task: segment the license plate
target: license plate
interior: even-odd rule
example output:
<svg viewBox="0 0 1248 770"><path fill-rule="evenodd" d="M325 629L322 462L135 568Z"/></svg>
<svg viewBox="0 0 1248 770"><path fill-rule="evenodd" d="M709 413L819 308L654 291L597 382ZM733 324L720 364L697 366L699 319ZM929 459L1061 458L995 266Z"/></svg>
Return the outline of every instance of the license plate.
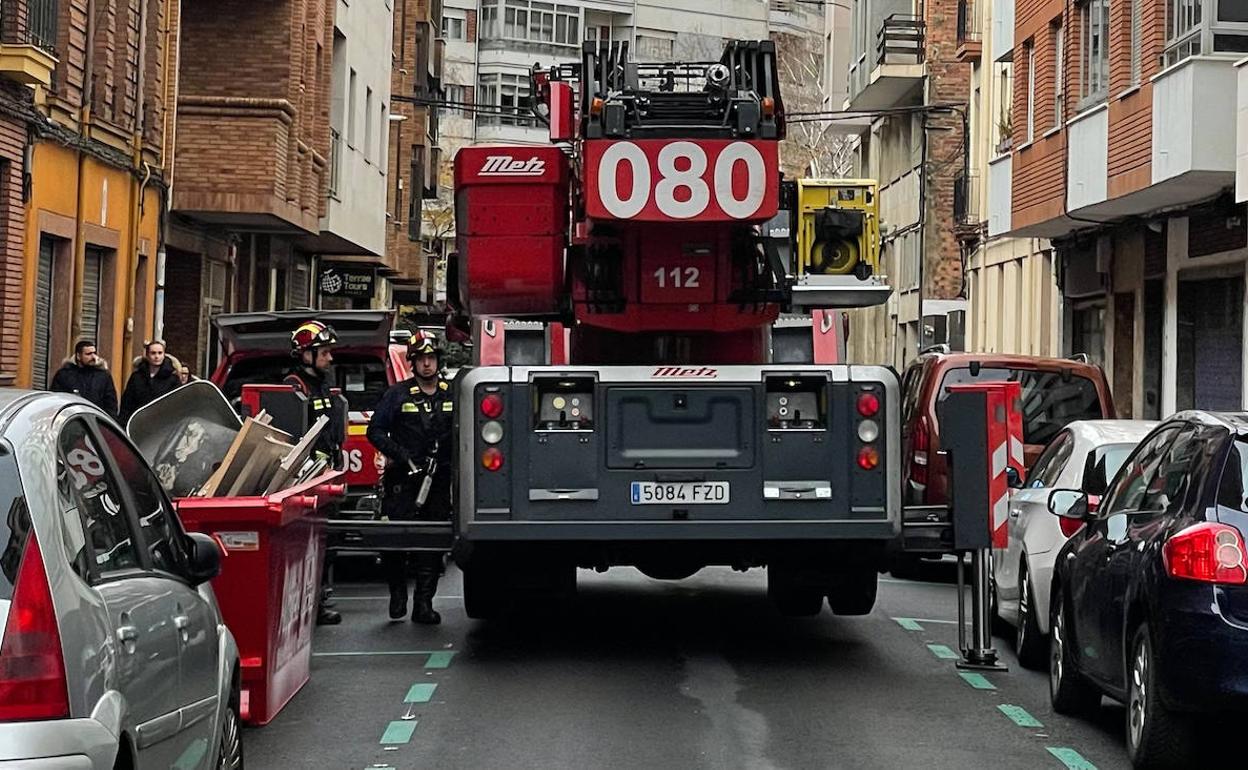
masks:
<svg viewBox="0 0 1248 770"><path fill-rule="evenodd" d="M631 502L635 505L678 505L725 504L729 503L730 482L690 482L672 483L650 482L631 482Z"/></svg>

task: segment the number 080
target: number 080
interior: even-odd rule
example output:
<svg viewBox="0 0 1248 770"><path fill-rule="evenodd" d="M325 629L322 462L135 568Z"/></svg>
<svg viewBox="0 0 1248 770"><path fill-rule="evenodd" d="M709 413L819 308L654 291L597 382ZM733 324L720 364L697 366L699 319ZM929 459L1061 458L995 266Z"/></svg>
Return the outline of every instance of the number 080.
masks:
<svg viewBox="0 0 1248 770"><path fill-rule="evenodd" d="M735 142L724 147L715 160L711 186L707 183L708 159L705 149L694 142L678 141L662 146L657 156L658 183L653 183L650 161L643 149L632 142L616 142L604 151L598 166L598 191L602 205L614 218L625 219L636 217L650 204L652 189L654 203L662 214L673 219L692 219L706 212L712 201L729 217L745 219L757 213L765 197L767 184L765 159L757 148L747 142ZM623 198L617 181L620 163L628 163L632 177L632 190ZM733 178L738 163L745 164L747 183L742 197L736 197Z"/></svg>

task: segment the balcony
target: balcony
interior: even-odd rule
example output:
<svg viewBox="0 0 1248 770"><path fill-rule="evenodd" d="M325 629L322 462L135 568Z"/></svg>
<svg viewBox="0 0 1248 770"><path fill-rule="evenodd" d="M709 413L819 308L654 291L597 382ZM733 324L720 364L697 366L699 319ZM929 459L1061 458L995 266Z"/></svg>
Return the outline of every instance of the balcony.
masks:
<svg viewBox="0 0 1248 770"><path fill-rule="evenodd" d="M925 73L925 23L920 17L909 14L892 14L884 18L876 32L874 53L862 56L850 69L850 96L846 108L853 111L871 111L899 106L922 84Z"/></svg>
<svg viewBox="0 0 1248 770"><path fill-rule="evenodd" d="M0 75L22 84L50 86L55 68L58 62L55 53L57 35L58 13L57 0L9 0L0 5Z"/></svg>
<svg viewBox="0 0 1248 770"><path fill-rule="evenodd" d="M1236 201L1241 202L1248 201L1248 57L1236 63L1237 85L1237 96Z"/></svg>
<svg viewBox="0 0 1248 770"><path fill-rule="evenodd" d="M962 241L973 241L978 239L982 233L982 225L980 193L980 179L976 174L965 175L959 174L954 180L953 202L954 230L956 237Z"/></svg>
<svg viewBox="0 0 1248 770"><path fill-rule="evenodd" d="M1067 171L1066 210L1072 212L1102 203L1106 200L1108 187L1108 123L1109 111L1107 105L1101 105L1084 112L1069 123Z"/></svg>
<svg viewBox="0 0 1248 770"><path fill-rule="evenodd" d="M1191 202L1214 195L1224 188L1235 184L1236 158L1236 135L1226 127L1235 125L1236 113L1237 77L1233 60L1220 58L1190 57L1154 77L1153 106L1152 180L1163 205Z"/></svg>
<svg viewBox="0 0 1248 770"><path fill-rule="evenodd" d="M956 60L960 62L979 62L982 56L982 41L981 20L976 11L974 0L959 0L957 18L957 28L956 32L957 40Z"/></svg>

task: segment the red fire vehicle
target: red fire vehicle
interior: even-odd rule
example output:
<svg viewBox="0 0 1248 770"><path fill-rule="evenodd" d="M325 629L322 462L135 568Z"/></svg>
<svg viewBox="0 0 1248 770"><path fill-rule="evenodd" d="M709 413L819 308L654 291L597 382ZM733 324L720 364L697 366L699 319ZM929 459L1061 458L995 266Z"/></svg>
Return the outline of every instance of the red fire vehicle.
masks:
<svg viewBox="0 0 1248 770"><path fill-rule="evenodd" d="M896 374L885 367L845 365L842 308L882 303L890 292L873 272L879 255L875 184L864 180L782 182L778 155L786 124L773 43L733 41L713 63L640 64L629 60L627 44L584 45L581 63L534 71L535 114L550 126L550 146L475 146L461 149L455 159L457 254L450 267L458 290L450 301L471 319L480 364L457 375L458 463L453 555L464 572L464 599L470 617L492 617L531 591L574 591L576 569L633 565L655 578L683 579L705 566L767 567L769 595L782 613L817 614L826 601L836 614L866 614L873 606L883 545L900 532L900 401Z"/></svg>

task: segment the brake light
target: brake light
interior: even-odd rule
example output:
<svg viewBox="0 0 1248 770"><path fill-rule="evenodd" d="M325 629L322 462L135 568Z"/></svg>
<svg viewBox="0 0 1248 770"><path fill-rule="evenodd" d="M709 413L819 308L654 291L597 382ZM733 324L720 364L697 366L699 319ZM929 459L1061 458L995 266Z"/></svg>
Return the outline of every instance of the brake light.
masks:
<svg viewBox="0 0 1248 770"><path fill-rule="evenodd" d="M1062 534L1068 539L1074 536L1084 525L1084 521L1080 519L1071 518L1063 516L1059 517L1059 524Z"/></svg>
<svg viewBox="0 0 1248 770"><path fill-rule="evenodd" d="M482 454L481 459L482 465L487 471L496 472L502 468L504 459L502 452L495 447L488 447Z"/></svg>
<svg viewBox="0 0 1248 770"><path fill-rule="evenodd" d="M490 393L483 397L480 406L481 412L488 419L496 419L501 416L504 410L504 402L500 394L496 393Z"/></svg>
<svg viewBox="0 0 1248 770"><path fill-rule="evenodd" d="M1248 582L1248 568L1244 565L1248 559L1243 538L1238 529L1224 524L1204 522L1185 529L1168 539L1163 548L1163 559L1168 573L1171 577L1205 582L1241 585Z"/></svg>
<svg viewBox="0 0 1248 770"><path fill-rule="evenodd" d="M860 395L857 401L857 408L860 415L868 418L873 417L879 412L880 404L879 398L875 394L867 392Z"/></svg>
<svg viewBox="0 0 1248 770"><path fill-rule="evenodd" d="M30 532L18 572L3 638L0 642L0 721L27 721L67 718L69 714L66 676L58 624L41 553L35 534Z"/></svg>
<svg viewBox="0 0 1248 770"><path fill-rule="evenodd" d="M920 417L915 426L912 441L911 480L917 484L924 485L928 484L928 463L930 444L930 430L926 417Z"/></svg>

